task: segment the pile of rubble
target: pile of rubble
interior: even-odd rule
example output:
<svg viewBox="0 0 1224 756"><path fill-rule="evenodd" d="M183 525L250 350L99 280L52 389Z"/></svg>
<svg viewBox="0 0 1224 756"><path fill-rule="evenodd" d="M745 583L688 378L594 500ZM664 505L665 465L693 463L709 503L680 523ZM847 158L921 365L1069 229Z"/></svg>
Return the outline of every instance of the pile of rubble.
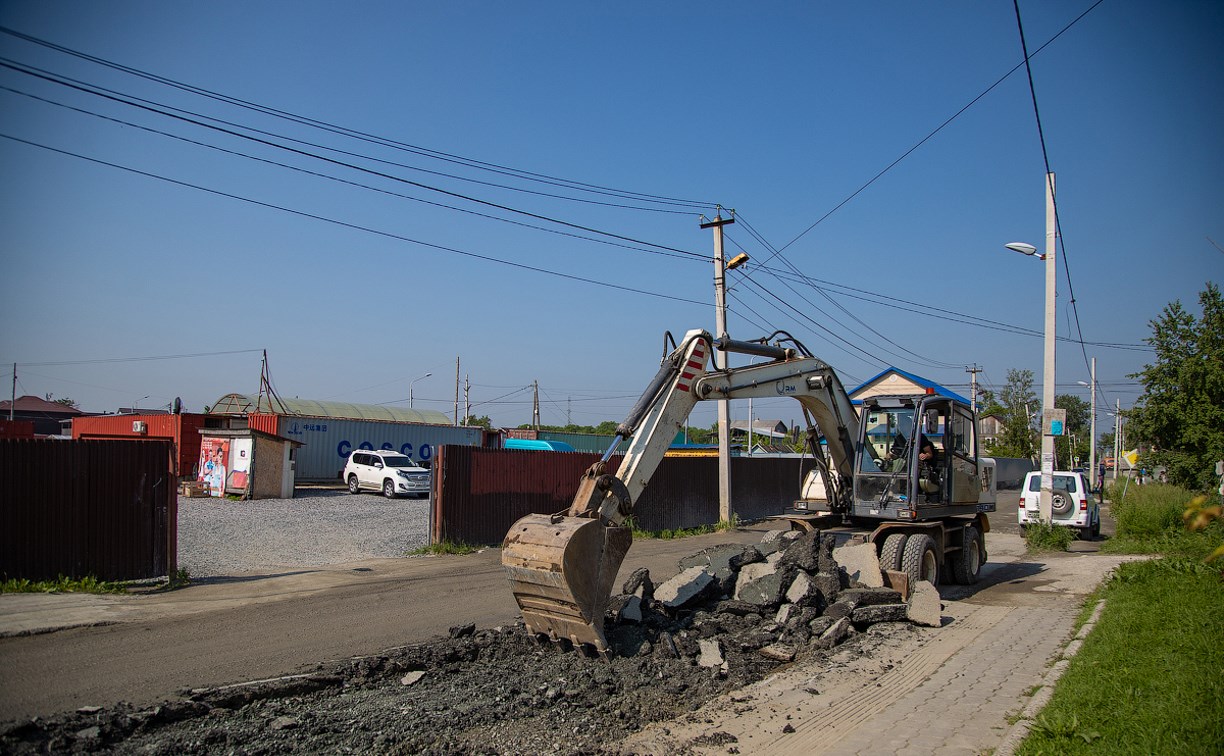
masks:
<svg viewBox="0 0 1224 756"><path fill-rule="evenodd" d="M653 722L666 722L693 711L712 698L745 686L800 658L817 665L834 645L844 643L838 652L868 655L880 644L893 643L940 621L939 596L927 582L909 589L901 574L882 574L872 545L836 545L831 536L777 532L770 532L759 545L714 547L682 560L680 574L656 586L644 570L635 572L613 601L604 628L613 652L607 659L595 658L530 638L522 624L496 628L456 627L444 638L360 658L322 663L303 675L217 688L184 691L181 698L143 709L121 703L87 707L46 718L0 724L0 753L114 753L118 754L388 752L435 754L510 753L563 754L619 753L617 743Z"/></svg>
<svg viewBox="0 0 1224 756"><path fill-rule="evenodd" d="M807 651L826 651L872 623L906 621L937 628L941 621L939 592L929 582L913 581L904 573L881 570L874 545L867 543L837 545L833 535L816 532L772 531L756 546L727 545L708 549L680 561L681 573L655 587L645 569L636 570L625 584L622 595L612 597L607 635L614 655L652 654L659 642L674 654L696 658L700 666L726 669L725 651L754 651L771 660L788 662ZM683 628L678 639L674 631L678 624Z"/></svg>

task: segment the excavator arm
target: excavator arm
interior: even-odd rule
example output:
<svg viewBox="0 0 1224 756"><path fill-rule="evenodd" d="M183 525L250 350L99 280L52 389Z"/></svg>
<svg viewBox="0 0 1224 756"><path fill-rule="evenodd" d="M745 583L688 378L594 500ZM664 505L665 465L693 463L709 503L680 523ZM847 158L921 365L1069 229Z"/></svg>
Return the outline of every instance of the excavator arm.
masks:
<svg viewBox="0 0 1224 756"><path fill-rule="evenodd" d="M707 331L688 331L681 344L665 357L658 372L625 421L617 429L617 437L601 460L586 470L569 510L555 515L534 514L523 517L510 528L503 545L502 561L529 632L546 635L554 640L567 639L575 645L589 644L602 654L609 652L602 625L612 585L633 539L625 522L680 428L699 400L793 397L807 410L828 444L835 511L848 506L854 463L854 443L851 429L857 417L839 378L828 364L789 348L758 342L715 341ZM726 351L770 357L772 362L706 373L707 362L714 347ZM615 474L608 472L608 461L626 438L630 442Z"/></svg>

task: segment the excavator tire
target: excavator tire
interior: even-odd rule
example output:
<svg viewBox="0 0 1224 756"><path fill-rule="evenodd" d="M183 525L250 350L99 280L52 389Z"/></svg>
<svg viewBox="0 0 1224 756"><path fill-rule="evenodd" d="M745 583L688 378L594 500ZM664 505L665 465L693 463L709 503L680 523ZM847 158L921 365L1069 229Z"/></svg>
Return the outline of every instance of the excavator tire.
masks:
<svg viewBox="0 0 1224 756"><path fill-rule="evenodd" d="M939 572L939 561L935 541L928 535L920 533L909 536L904 545L901 564L901 570L908 574L911 587L916 585L918 581L924 580L938 586Z"/></svg>
<svg viewBox="0 0 1224 756"><path fill-rule="evenodd" d="M982 562L982 542L981 535L975 526L970 525L964 528L962 539L962 548L951 555L948 561L949 572L953 582L960 585L972 585L977 582Z"/></svg>
<svg viewBox="0 0 1224 756"><path fill-rule="evenodd" d="M880 565L882 570L901 570L901 562L905 543L908 538L908 534L902 533L893 533L885 537L880 549Z"/></svg>
<svg viewBox="0 0 1224 756"><path fill-rule="evenodd" d="M603 630L604 617L614 580L632 541L632 530L627 527L610 526L596 518L533 514L523 517L512 526L503 543L502 562L529 633L548 636L553 641L567 640L576 646L590 645L601 654L607 654L609 649Z"/></svg>

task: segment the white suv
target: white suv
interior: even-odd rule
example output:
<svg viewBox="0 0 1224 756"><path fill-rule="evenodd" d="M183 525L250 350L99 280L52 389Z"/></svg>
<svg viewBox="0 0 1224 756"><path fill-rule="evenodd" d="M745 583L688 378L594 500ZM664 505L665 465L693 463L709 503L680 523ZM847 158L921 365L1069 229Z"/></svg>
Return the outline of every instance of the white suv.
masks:
<svg viewBox="0 0 1224 756"><path fill-rule="evenodd" d="M1094 500L1091 490L1083 473L1066 471L1055 471L1053 475L1052 498L1052 523L1077 528L1082 539L1089 540L1100 534L1100 514L1098 502ZM1032 471L1025 476L1018 508L1018 522L1022 528L1039 520L1040 514L1041 471Z"/></svg>
<svg viewBox="0 0 1224 756"><path fill-rule="evenodd" d="M428 498L430 491L430 471L420 466L408 456L390 450L356 450L350 455L343 472L343 477L351 493L355 494L362 490L381 490L386 497L393 498L400 494L415 494Z"/></svg>

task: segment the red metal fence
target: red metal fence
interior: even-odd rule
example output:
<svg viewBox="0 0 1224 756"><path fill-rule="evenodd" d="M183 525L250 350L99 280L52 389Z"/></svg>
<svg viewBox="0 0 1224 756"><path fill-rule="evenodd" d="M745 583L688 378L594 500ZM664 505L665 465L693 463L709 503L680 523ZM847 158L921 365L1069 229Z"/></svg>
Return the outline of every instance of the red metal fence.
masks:
<svg viewBox="0 0 1224 756"><path fill-rule="evenodd" d="M171 575L177 568L177 499L172 441L0 439L0 577L48 581L61 575L73 578L92 576L102 580L128 580Z"/></svg>
<svg viewBox="0 0 1224 756"><path fill-rule="evenodd" d="M444 446L435 460L433 507L431 513L431 540L483 544L500 543L514 521L527 514L560 512L569 508L583 472L600 458L600 454L481 449L472 447ZM655 531L713 524L719 521L717 458L665 458L635 507L634 519L641 529ZM812 459L739 457L731 459L732 500L735 513L742 520L754 520L783 512L798 496L802 475L812 468ZM615 470L621 458L613 456L609 468Z"/></svg>

